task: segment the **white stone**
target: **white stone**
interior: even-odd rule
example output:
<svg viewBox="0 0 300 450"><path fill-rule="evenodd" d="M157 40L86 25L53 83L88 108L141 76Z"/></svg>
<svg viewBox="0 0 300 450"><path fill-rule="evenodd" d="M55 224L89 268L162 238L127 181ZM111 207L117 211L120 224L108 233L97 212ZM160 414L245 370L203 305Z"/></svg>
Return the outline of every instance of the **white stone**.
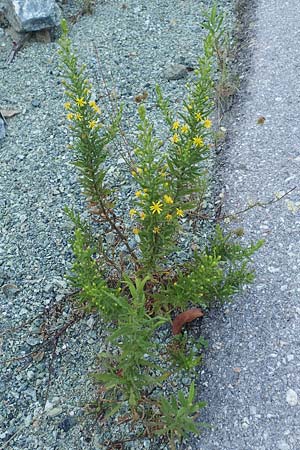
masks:
<svg viewBox="0 0 300 450"><path fill-rule="evenodd" d="M278 441L278 450L290 450L290 448L289 444L284 441L280 441L279 443Z"/></svg>
<svg viewBox="0 0 300 450"><path fill-rule="evenodd" d="M56 417L56 416L61 414L62 412L62 408L60 407L56 407L54 408L53 408L47 411L47 415L50 417Z"/></svg>
<svg viewBox="0 0 300 450"><path fill-rule="evenodd" d="M288 389L287 393L286 394L286 400L290 406L296 406L298 403L298 396L296 392L292 389Z"/></svg>

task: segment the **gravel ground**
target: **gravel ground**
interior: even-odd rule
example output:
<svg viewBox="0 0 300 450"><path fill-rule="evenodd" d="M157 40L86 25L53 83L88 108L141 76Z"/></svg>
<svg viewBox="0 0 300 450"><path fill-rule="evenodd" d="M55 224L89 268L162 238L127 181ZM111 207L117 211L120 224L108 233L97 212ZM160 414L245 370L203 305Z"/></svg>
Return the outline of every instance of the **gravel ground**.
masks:
<svg viewBox="0 0 300 450"><path fill-rule="evenodd" d="M1 219L0 273L1 297L0 310L1 324L0 347L2 354L0 389L0 441L2 448L51 450L103 448L101 429L83 415L81 406L92 397L94 389L87 380L87 373L93 367L96 353L101 350L105 332L98 319L92 316L86 318L67 331L63 342L58 345L54 363L42 350L32 358L6 362L33 350L41 341L40 328L42 317L30 320L48 308L51 321L58 327L68 316L70 305L62 306L62 313L50 308L62 301L69 290L63 275L70 269L71 254L68 242L71 232L71 227L62 210L65 205L84 208L74 169L70 164L71 156L67 149L67 128L63 110L63 98L57 56L57 43L44 44L29 42L11 65L6 65L5 60L11 48L11 39L5 30L0 33L0 70L1 106L19 110L19 114L9 120L6 138L1 143L0 215ZM201 6L211 6L211 1L179 0L175 6L171 0L130 0L125 3L109 0L98 4L94 15L83 17L72 27L71 36L82 61L86 61L96 95L101 95L103 88L100 74L102 70L109 87L115 88L116 96L126 104L125 117L129 131L136 116L134 96L146 90L149 94L147 106L150 117L157 122L154 94L154 86L158 81L175 107L179 105L184 95L186 79L167 81L165 72L173 62L194 66L201 51ZM218 5L232 16L232 1L219 0ZM117 156L111 169L113 176L122 170L122 163ZM146 441L131 445L127 448L150 448L150 443ZM131 187L126 185L121 188L125 201L131 192ZM69 0L65 12L74 14L75 10ZM95 55L94 43L99 52L101 69Z"/></svg>
<svg viewBox="0 0 300 450"><path fill-rule="evenodd" d="M263 236L266 241L265 245L255 256L256 281L253 286L237 297L234 303L211 314L205 321L205 332L210 344L201 380L202 396L209 401L203 418L214 426L197 440L192 440L188 448L202 450L300 450L300 342L299 337L300 315L300 265L299 248L300 214L299 209L293 213L288 209L289 203L285 200L263 209L256 208L242 216L238 226L245 227L247 239L257 240ZM241 209L250 201L260 200L267 201L277 192L284 192L299 184L300 140L298 125L300 114L299 106L300 10L298 1L259 0L255 11L246 18L250 38L244 43L250 56L251 70L246 75L247 65L243 61L245 74L248 80L233 111L228 126L231 130L229 144L222 156L221 174L226 190L226 204L228 212ZM299 202L300 195L298 186L289 197L290 201ZM265 117L265 125L257 125L257 119L261 116Z"/></svg>

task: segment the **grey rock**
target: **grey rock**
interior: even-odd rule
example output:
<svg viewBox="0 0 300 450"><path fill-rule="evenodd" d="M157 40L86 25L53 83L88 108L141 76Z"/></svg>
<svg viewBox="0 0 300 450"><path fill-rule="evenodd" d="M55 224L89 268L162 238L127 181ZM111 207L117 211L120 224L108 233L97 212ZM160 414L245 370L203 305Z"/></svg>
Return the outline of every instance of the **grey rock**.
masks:
<svg viewBox="0 0 300 450"><path fill-rule="evenodd" d="M68 432L72 427L76 425L76 419L75 417L67 416L60 422L59 427L61 429L65 432Z"/></svg>
<svg viewBox="0 0 300 450"><path fill-rule="evenodd" d="M167 80L178 80L186 77L188 73L187 68L185 65L181 64L171 64L165 69L164 76Z"/></svg>
<svg viewBox="0 0 300 450"><path fill-rule="evenodd" d="M54 0L6 0L6 4L7 18L15 30L19 32L27 32L36 31L48 28L52 28L59 25L61 17L60 9L56 4Z"/></svg>
<svg viewBox="0 0 300 450"><path fill-rule="evenodd" d="M41 103L39 100L35 99L33 99L31 103L32 106L35 107L40 107Z"/></svg>
<svg viewBox="0 0 300 450"><path fill-rule="evenodd" d="M6 134L5 126L4 122L1 118L0 116L0 140L4 138Z"/></svg>

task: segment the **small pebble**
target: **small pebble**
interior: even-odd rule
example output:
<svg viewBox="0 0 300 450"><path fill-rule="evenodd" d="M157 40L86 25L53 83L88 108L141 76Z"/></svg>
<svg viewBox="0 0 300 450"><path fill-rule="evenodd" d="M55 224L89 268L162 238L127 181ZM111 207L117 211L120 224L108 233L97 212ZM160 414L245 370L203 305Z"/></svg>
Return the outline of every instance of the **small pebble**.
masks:
<svg viewBox="0 0 300 450"><path fill-rule="evenodd" d="M298 396L296 392L292 389L288 389L287 393L286 394L286 400L290 406L296 406L298 402Z"/></svg>

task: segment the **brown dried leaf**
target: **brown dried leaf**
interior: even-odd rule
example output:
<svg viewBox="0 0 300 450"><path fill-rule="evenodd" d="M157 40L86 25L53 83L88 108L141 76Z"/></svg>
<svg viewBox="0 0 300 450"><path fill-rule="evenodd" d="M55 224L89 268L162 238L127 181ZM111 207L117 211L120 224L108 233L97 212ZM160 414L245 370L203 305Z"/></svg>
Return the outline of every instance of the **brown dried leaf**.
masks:
<svg viewBox="0 0 300 450"><path fill-rule="evenodd" d="M41 362L43 359L45 355L46 354L42 351L40 351L36 353L32 356L32 359L36 362Z"/></svg>
<svg viewBox="0 0 300 450"><path fill-rule="evenodd" d="M203 311L201 309L197 308L192 308L176 316L172 323L172 333L175 335L181 333L183 325L196 319L196 318L203 317L204 315Z"/></svg>
<svg viewBox="0 0 300 450"><path fill-rule="evenodd" d="M148 93L145 91L143 91L142 94L136 95L134 99L136 103L140 103L144 101L148 98Z"/></svg>
<svg viewBox="0 0 300 450"><path fill-rule="evenodd" d="M3 108L0 108L0 112L3 117L6 118L10 118L20 113L21 111L19 110Z"/></svg>
<svg viewBox="0 0 300 450"><path fill-rule="evenodd" d="M265 118L264 116L259 116L258 120L257 118L257 123L258 125L262 125L264 124L266 119Z"/></svg>

